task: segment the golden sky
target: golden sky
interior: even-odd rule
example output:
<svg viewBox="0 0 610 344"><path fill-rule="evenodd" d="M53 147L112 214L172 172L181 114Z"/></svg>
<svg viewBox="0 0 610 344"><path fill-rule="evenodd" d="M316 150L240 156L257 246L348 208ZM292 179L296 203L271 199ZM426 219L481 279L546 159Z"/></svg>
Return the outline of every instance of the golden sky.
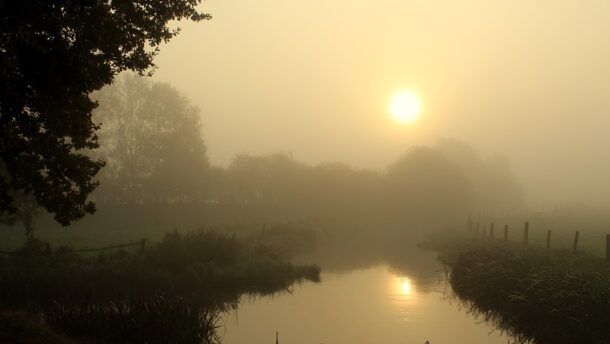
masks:
<svg viewBox="0 0 610 344"><path fill-rule="evenodd" d="M341 161L357 167L382 169L410 146L433 143L446 137L466 141L487 155L502 154L510 158L515 172L523 181L532 200L553 202L566 201L598 203L610 198L610 182L604 184L610 172L610 0L513 0L509 1L401 0L207 0L201 8L213 15L213 20L197 24L182 22L182 33L163 48L157 60L156 80L167 81L186 94L201 108L205 128L204 133L212 164L227 165L236 153L266 154L285 151L304 162ZM391 118L387 109L390 96L400 89L411 89L422 98L423 111L418 121L401 125Z"/></svg>

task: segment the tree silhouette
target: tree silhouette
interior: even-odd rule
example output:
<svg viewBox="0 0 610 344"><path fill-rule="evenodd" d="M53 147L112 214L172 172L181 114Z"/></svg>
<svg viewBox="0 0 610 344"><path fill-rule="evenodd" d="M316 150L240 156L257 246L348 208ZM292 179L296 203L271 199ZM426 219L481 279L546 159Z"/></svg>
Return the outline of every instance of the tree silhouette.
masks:
<svg viewBox="0 0 610 344"><path fill-rule="evenodd" d="M455 219L472 209L472 190L467 178L458 165L449 160L441 153L434 149L423 147L417 147L410 150L399 159L388 167L385 180L386 186L385 192L390 204L396 212L406 217L416 217L446 219Z"/></svg>
<svg viewBox="0 0 610 344"><path fill-rule="evenodd" d="M28 1L0 1L0 165L0 213L14 213L18 211L15 199L19 193L32 195L37 203L54 215L56 220L65 225L95 211L95 205L86 198L98 184L92 179L104 163L99 160L93 160L83 152L98 147L96 133L99 126L92 121L91 114L96 104L89 99L89 94L112 82L116 74L124 70L132 70L142 74L151 72L154 58L161 43L168 41L179 32L168 27L169 21L186 18L195 21L210 19L209 15L198 12L195 8L201 0L161 0L155 1L133 0L96 0L64 1L28 0Z"/></svg>
<svg viewBox="0 0 610 344"><path fill-rule="evenodd" d="M94 120L101 122L100 137L100 148L94 154L108 163L100 175L102 186L95 197L111 203L130 204L202 201L209 165L206 155L206 148L201 135L201 122L199 110L174 88L165 83L154 83L147 79L131 74L124 74L114 85L109 86L94 94L94 98L101 104L94 112Z"/></svg>

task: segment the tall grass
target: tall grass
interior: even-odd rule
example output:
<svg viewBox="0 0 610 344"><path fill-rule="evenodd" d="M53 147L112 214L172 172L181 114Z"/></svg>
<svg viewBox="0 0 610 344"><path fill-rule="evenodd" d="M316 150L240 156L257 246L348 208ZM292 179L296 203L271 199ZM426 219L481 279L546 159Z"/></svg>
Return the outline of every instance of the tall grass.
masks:
<svg viewBox="0 0 610 344"><path fill-rule="evenodd" d="M194 305L181 298L168 298L159 296L149 300L143 300L129 303L121 302L111 302L104 304L64 305L57 303L45 309L45 318L53 325L70 333L74 336L92 342L124 344L135 343L164 344L168 343L185 344L205 344L220 343L221 339L216 331L220 326L219 310L210 308Z"/></svg>
<svg viewBox="0 0 610 344"><path fill-rule="evenodd" d="M70 246L50 249L42 242L32 239L15 255L0 259L0 309L26 309L32 312L41 312L48 322L76 337L99 343L212 343L217 341L216 329L220 312L235 305L241 294L267 294L287 289L294 283L305 280L319 281L319 269L315 266L295 265L275 253L273 244L263 245L252 241L209 231L197 231L186 234L170 232L158 244L138 253L121 252L91 256L78 255Z"/></svg>
<svg viewBox="0 0 610 344"><path fill-rule="evenodd" d="M74 339L58 333L56 329L51 328L40 316L34 316L25 312L3 311L0 314L0 343L15 344L73 344L82 343L82 341Z"/></svg>
<svg viewBox="0 0 610 344"><path fill-rule="evenodd" d="M462 239L451 244L446 240L432 245L441 250L440 260L449 267L449 281L456 295L467 302L472 309L482 314L521 342L548 343L610 343L610 269L602 259L586 253L575 254L566 250L553 250L549 252L536 246L527 246L488 240L475 242L469 239Z"/></svg>

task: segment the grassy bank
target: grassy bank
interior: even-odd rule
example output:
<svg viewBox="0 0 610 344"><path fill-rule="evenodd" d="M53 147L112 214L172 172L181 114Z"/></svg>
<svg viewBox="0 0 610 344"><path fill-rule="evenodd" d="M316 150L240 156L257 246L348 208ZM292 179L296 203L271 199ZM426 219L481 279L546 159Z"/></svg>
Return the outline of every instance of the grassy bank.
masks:
<svg viewBox="0 0 610 344"><path fill-rule="evenodd" d="M56 329L51 328L40 318L28 313L20 312L6 312L0 312L0 343L21 344L82 344L82 341L69 338L64 335L58 333Z"/></svg>
<svg viewBox="0 0 610 344"><path fill-rule="evenodd" d="M318 281L319 269L315 266L291 264L286 258L286 253L278 248L273 241L255 240L253 236L235 237L208 231L199 231L186 234L169 233L157 244L141 252L121 252L88 256L76 254L70 246L47 249L45 243L31 239L17 254L0 259L0 308L6 310L24 310L31 314L40 314L45 323L74 337L92 342L111 343L210 343L219 341L216 335L220 312L234 305L242 294L267 294L287 289L292 284L305 280Z"/></svg>
<svg viewBox="0 0 610 344"><path fill-rule="evenodd" d="M426 245L441 252L440 259L449 269L449 281L456 295L463 300L475 311L482 314L521 342L548 343L610 343L610 269L601 258L585 253L574 253L562 250L548 251L536 246L528 246L459 236L448 232L430 239Z"/></svg>

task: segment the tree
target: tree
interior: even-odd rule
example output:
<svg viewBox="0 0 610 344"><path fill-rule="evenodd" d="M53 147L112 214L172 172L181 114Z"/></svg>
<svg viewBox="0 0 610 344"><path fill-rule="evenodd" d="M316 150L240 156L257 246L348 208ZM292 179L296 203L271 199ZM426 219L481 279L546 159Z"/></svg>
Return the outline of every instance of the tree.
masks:
<svg viewBox="0 0 610 344"><path fill-rule="evenodd" d="M99 133L100 148L94 153L109 164L100 175L103 184L96 197L114 203L128 204L143 203L193 202L203 200L205 175L209 169L205 145L201 134L201 119L199 110L174 88L165 83L154 83L147 79L131 74L125 74L113 84L92 95L101 105L94 111L94 119L102 124Z"/></svg>
<svg viewBox="0 0 610 344"><path fill-rule="evenodd" d="M112 82L115 76L123 70L132 70L144 75L152 72L154 58L161 43L169 41L179 30L167 27L170 21L184 19L199 21L211 18L208 14L200 13L195 8L202 0L101 0L59 1L30 0L26 1L0 1L0 168L7 173L0 175L0 213L13 213L17 211L16 199L18 192L32 195L38 204L54 215L56 220L65 225L95 211L95 205L86 198L98 185L93 179L104 163L99 160L93 160L83 152L98 147L96 132L99 126L92 121L91 114L96 105L89 97L90 93Z"/></svg>
<svg viewBox="0 0 610 344"><path fill-rule="evenodd" d="M442 140L436 145L436 149L453 162L458 165L461 170L468 179L473 190L474 200L474 206L478 209L484 209L492 211L505 211L509 209L518 209L524 206L522 187L517 181L512 172L509 161L506 157L498 156L494 156L490 158L484 158L472 147L462 142L455 140Z"/></svg>
<svg viewBox="0 0 610 344"><path fill-rule="evenodd" d="M455 220L472 209L473 197L471 186L467 178L460 169L458 165L448 159L441 153L436 150L424 147L417 147L410 150L398 160L388 167L386 175L386 194L392 210L405 218L422 219L439 219L444 220L448 219Z"/></svg>
<svg viewBox="0 0 610 344"><path fill-rule="evenodd" d="M303 183L311 167L295 161L289 155L279 153L266 156L254 156L246 154L239 154L233 160L227 171L229 175L236 195L235 199L238 203L249 204L282 205L294 204L302 194L299 185Z"/></svg>

